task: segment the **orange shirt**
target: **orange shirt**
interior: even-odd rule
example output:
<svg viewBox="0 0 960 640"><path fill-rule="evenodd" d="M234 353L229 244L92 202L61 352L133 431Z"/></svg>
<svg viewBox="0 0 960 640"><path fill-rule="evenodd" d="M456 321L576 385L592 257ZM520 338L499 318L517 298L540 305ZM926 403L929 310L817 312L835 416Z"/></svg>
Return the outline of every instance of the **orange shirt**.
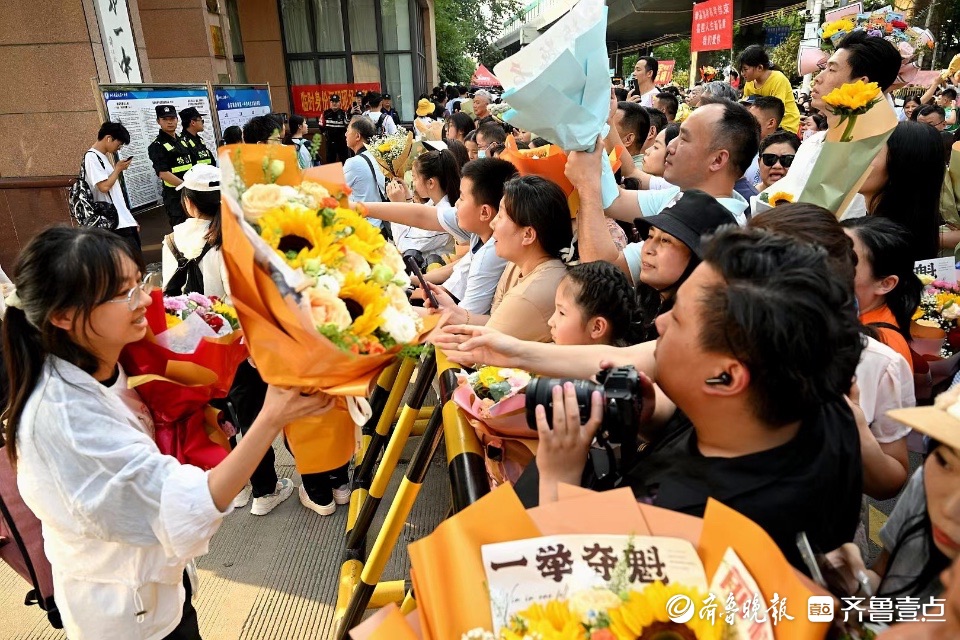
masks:
<svg viewBox="0 0 960 640"><path fill-rule="evenodd" d="M900 332L888 327L874 327L878 332L882 342L902 355L913 371L913 362L911 352L908 344L906 340ZM895 326L899 326L893 314L887 306L884 305L878 308L860 315L859 318L863 325L869 325L875 323L883 323Z"/></svg>

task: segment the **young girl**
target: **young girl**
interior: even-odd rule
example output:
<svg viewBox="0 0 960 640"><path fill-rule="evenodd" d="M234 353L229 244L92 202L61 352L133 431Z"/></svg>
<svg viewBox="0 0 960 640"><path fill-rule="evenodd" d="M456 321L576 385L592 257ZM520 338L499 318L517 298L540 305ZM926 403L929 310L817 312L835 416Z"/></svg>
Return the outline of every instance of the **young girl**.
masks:
<svg viewBox="0 0 960 640"><path fill-rule="evenodd" d="M781 123L782 128L793 133L798 133L800 116L799 109L789 79L773 65L767 53L761 45L749 45L741 54L737 62L741 74L743 78L743 98L753 95L772 96L779 98L784 104L785 113Z"/></svg>
<svg viewBox="0 0 960 640"><path fill-rule="evenodd" d="M141 282L143 263L124 240L101 229L53 227L39 234L23 249L13 275L16 292L8 297L2 329L10 388L4 415L6 445L17 467L18 485L24 501L41 521L58 604L67 636L73 640L116 638L200 638L184 567L193 557L204 554L230 504L285 424L303 416L322 414L334 405L328 395L301 396L301 390L270 388L264 407L248 434L220 465L206 472L161 454L152 438L153 422L135 390L128 389L126 377L117 360L124 345L140 340L146 333L147 286Z"/></svg>
<svg viewBox="0 0 960 640"><path fill-rule="evenodd" d="M637 343L640 337L639 328L640 311L637 302L636 293L621 270L610 262L598 261L577 265L570 268L558 287L555 298L556 310L548 322L554 343L562 345L578 345L603 344L621 347Z"/></svg>
<svg viewBox="0 0 960 640"><path fill-rule="evenodd" d="M414 188L417 196L424 200L426 204L435 206L439 209L452 209L460 196L460 167L453 153L447 150L424 152L414 160L412 171ZM449 233L418 229L398 223L392 223L392 229L395 245L401 253L411 250L419 251L422 255L435 254L441 255L453 252L453 239ZM387 188L387 196L393 202L410 201L410 195L405 186L397 182L392 182Z"/></svg>
<svg viewBox="0 0 960 640"><path fill-rule="evenodd" d="M283 140L283 144L288 145L292 145L296 146L298 163L300 169L306 169L313 166L309 142L303 138L308 133L308 126L304 117L299 115L292 115L289 119L287 133Z"/></svg>
<svg viewBox="0 0 960 640"><path fill-rule="evenodd" d="M216 296L229 303L229 287L221 250L222 244L220 196L221 173L219 168L208 165L197 165L186 173L182 184L177 187L181 192L183 207L188 216L186 221L175 226L172 233L166 236L162 245L162 281L165 289L178 269L178 254L187 260L198 258L203 278L203 290L197 292L209 296ZM178 295L183 292L174 292Z"/></svg>
<svg viewBox="0 0 960 640"><path fill-rule="evenodd" d="M659 133L650 148L644 155L641 171L633 176L638 179L641 189L658 190L668 189L674 186L662 177L664 172L667 148L671 141L679 135L679 124L670 124Z"/></svg>
<svg viewBox="0 0 960 640"><path fill-rule="evenodd" d="M476 140L477 130L470 130L464 137L463 142L467 149L469 160L476 160L479 156L479 148Z"/></svg>

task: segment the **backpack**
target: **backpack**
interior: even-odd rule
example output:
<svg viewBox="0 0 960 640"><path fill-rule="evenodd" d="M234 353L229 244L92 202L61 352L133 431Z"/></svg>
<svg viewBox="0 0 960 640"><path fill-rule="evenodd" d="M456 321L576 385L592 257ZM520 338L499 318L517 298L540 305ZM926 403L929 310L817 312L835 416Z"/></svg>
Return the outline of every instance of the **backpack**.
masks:
<svg viewBox="0 0 960 640"><path fill-rule="evenodd" d="M101 228L108 230L115 230L119 223L119 216L115 205L111 202L101 202L95 201L93 193L86 179L85 153L78 176L71 184L68 194L68 201L72 217L78 226ZM105 169L104 161L98 155L94 154L101 166ZM88 154L93 152L87 150Z"/></svg>
<svg viewBox="0 0 960 640"><path fill-rule="evenodd" d="M385 131L384 122L388 116L388 114L382 112L375 126L376 135L381 136L385 135Z"/></svg>
<svg viewBox="0 0 960 640"><path fill-rule="evenodd" d="M200 264L207 252L213 247L209 244L205 244L203 249L197 257L188 260L177 247L174 241L173 234L168 234L164 240L177 262L178 267L164 289L164 296L172 296L185 295L191 293L204 294L204 282Z"/></svg>

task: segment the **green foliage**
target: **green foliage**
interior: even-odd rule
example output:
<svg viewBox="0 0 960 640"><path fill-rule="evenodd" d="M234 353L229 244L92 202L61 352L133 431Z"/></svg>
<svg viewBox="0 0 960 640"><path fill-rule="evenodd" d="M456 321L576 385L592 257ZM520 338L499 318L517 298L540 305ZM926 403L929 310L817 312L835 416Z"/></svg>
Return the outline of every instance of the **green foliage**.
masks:
<svg viewBox="0 0 960 640"><path fill-rule="evenodd" d="M689 70L685 69L679 69L675 68L673 75L672 82L678 86L685 88L689 86L689 82L690 74Z"/></svg>
<svg viewBox="0 0 960 640"><path fill-rule="evenodd" d="M639 59L639 53L635 53L627 56L623 58L621 72L623 76L625 86L632 75L638 59Z"/></svg>
<svg viewBox="0 0 960 640"><path fill-rule="evenodd" d="M438 63L441 82L468 83L477 63L481 63L490 68L505 57L504 53L496 48L493 43L503 33L505 25L518 15L521 7L518 0L483 0L475 2L462 2L458 0L435 0L435 21Z"/></svg>
<svg viewBox="0 0 960 640"><path fill-rule="evenodd" d="M690 50L691 42L689 38L685 38L674 42L658 46L653 49L653 56L659 60L668 60L672 59L676 61L676 68L685 69L689 69L691 60L691 54Z"/></svg>

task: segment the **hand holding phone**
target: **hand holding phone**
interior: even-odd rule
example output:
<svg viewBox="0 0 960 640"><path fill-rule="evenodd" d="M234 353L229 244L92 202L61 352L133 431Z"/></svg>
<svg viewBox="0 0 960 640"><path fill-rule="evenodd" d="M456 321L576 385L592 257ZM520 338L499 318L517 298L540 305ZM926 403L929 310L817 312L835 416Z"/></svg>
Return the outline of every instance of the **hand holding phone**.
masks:
<svg viewBox="0 0 960 640"><path fill-rule="evenodd" d="M134 156L131 156L124 159L119 160L116 165L121 171L125 171L130 165Z"/></svg>
<svg viewBox="0 0 960 640"><path fill-rule="evenodd" d="M440 307L437 299L416 262L412 256L404 256L404 261L408 268L418 280L421 288L434 309L439 309Z"/></svg>

